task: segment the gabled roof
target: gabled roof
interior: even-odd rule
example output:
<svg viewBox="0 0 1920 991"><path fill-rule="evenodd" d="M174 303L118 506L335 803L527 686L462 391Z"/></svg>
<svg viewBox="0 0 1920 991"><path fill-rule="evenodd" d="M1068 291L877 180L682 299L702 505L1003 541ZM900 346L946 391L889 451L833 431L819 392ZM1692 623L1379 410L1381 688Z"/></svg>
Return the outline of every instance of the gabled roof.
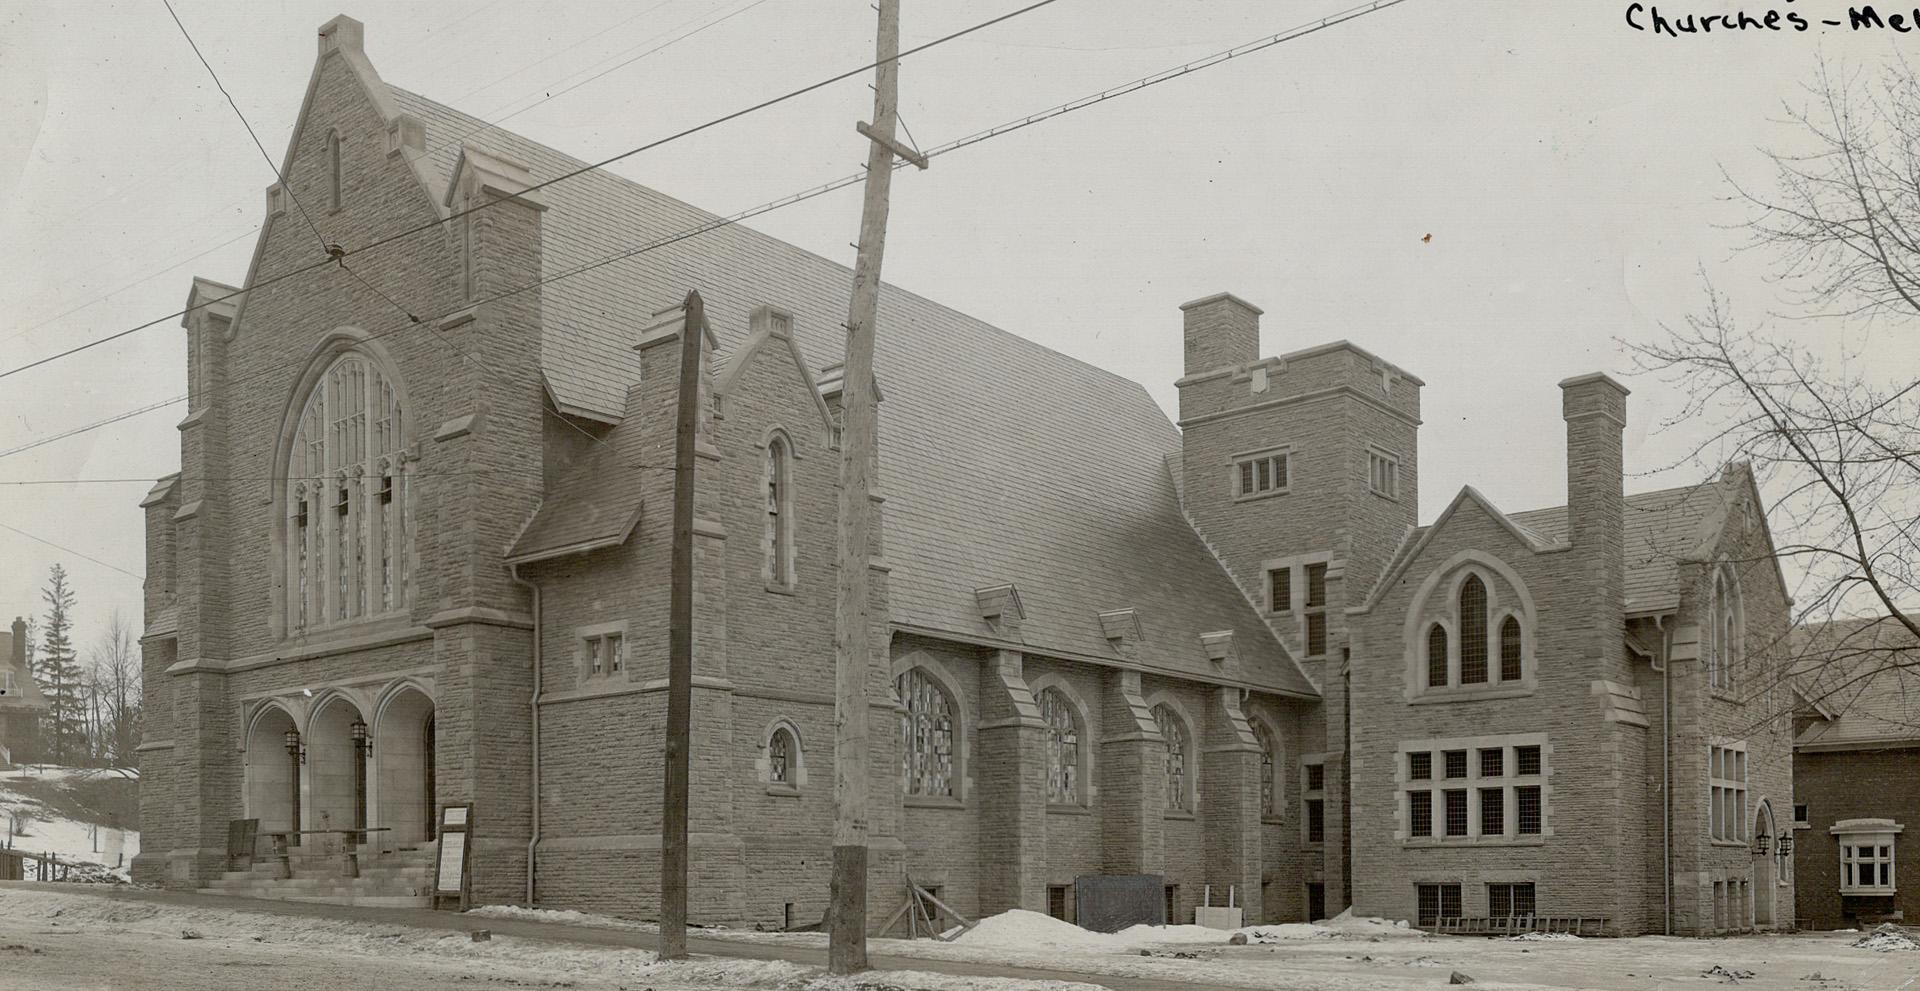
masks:
<svg viewBox="0 0 1920 991"><path fill-rule="evenodd" d="M1709 521L1720 519L1725 509L1723 492L1717 479L1693 485L1626 496L1623 539L1625 612L1631 615L1677 610L1680 599L1679 565L1684 560L1698 560ZM1569 532L1567 507L1560 506L1512 514L1515 523L1558 543L1566 543Z"/></svg>
<svg viewBox="0 0 1920 991"><path fill-rule="evenodd" d="M1791 638L1791 664L1796 692L1824 718L1809 725L1794 741L1797 749L1832 750L1920 744L1920 643L1904 625L1889 617L1831 621L1796 628Z"/></svg>
<svg viewBox="0 0 1920 991"><path fill-rule="evenodd" d="M875 377L887 384L879 419L892 622L904 629L992 640L973 590L1017 582L1027 609L1019 637L1034 652L1120 661L1100 624L1100 612L1136 607L1144 633L1135 666L1311 697L1315 688L1183 518L1165 462L1180 451L1180 434L1141 386L892 286L882 287ZM720 358L744 345L752 309L769 303L792 313L795 345L822 370L842 361L850 269L736 224L542 287L541 367L556 404L617 422L639 367L633 343L647 316L678 304L690 288L701 291ZM544 274L553 275L715 219L712 215L603 170L541 189ZM526 165L537 182L573 171L585 163L414 94L393 89L394 103L426 125L428 154L421 161L445 188L462 142ZM598 477L584 465L556 487L515 550L606 540L628 519L620 466ZM1225 667L1207 660L1200 634L1234 629L1236 659Z"/></svg>
<svg viewBox="0 0 1920 991"><path fill-rule="evenodd" d="M1567 549L1564 537L1553 539L1517 522L1516 518L1504 513L1475 488L1466 485L1432 524L1414 527L1405 535L1361 605L1348 611L1364 612L1373 608L1416 558L1436 533L1440 532L1462 507L1471 504L1481 509L1531 551L1538 553Z"/></svg>

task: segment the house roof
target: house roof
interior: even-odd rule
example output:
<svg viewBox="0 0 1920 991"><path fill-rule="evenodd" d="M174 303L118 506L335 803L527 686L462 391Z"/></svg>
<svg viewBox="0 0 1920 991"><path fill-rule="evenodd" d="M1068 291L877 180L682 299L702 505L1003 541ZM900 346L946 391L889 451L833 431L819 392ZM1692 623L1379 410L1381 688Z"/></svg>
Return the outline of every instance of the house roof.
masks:
<svg viewBox="0 0 1920 991"><path fill-rule="evenodd" d="M0 695L0 711L27 709L44 710L49 706L29 671L12 664L13 648L13 633L9 630L0 630L0 672L10 671L14 674L12 690Z"/></svg>
<svg viewBox="0 0 1920 991"><path fill-rule="evenodd" d="M1697 558L1727 509L1727 493L1724 476L1693 485L1625 496L1624 535L1624 609L1629 615L1672 611L1678 607L1680 595L1678 572L1680 562ZM1419 551L1429 533L1446 522L1461 504L1474 502L1511 527L1517 537L1536 551L1564 549L1570 540L1566 505L1506 514L1469 485L1434 523L1411 529L1388 562L1367 601L1370 607Z"/></svg>
<svg viewBox="0 0 1920 991"><path fill-rule="evenodd" d="M1318 693L1183 516L1165 460L1179 451L1180 434L1141 386L888 284L881 292L875 376L886 386L880 428L891 619L903 628L989 639L974 590L1013 582L1026 608L1020 636L1036 652L1119 660L1098 619L1102 611L1137 608L1144 632L1137 667L1303 695ZM650 315L679 303L689 288L701 291L720 361L746 339L752 309L767 302L793 312L793 337L816 371L841 362L851 271L845 267L737 224L543 286L541 364L549 390L561 410L618 422L628 385L638 380L637 333ZM543 270L548 277L714 219L713 215L598 169L542 189ZM579 169L586 163L406 91L390 91L400 110L425 122L429 154L423 169L445 187L463 141L527 166L537 182ZM513 551L520 558L607 537L639 507L620 498L633 489L621 469L573 472L556 489L556 509L538 513ZM1234 630L1234 659L1226 666L1207 659L1200 634Z"/></svg>
<svg viewBox="0 0 1920 991"><path fill-rule="evenodd" d="M1693 485L1629 495L1625 499L1623 546L1624 560L1624 603L1627 614L1667 612L1678 608L1680 599L1679 568L1681 561L1694 559L1713 524L1726 510L1726 490L1718 478ZM1567 507L1559 506L1511 514L1512 522L1554 544L1564 544L1570 539Z"/></svg>
<svg viewBox="0 0 1920 991"><path fill-rule="evenodd" d="M1791 667L1797 692L1821 718L1807 726L1796 739L1797 749L1849 749L1898 744L1920 744L1920 643L1905 626L1888 616L1834 621L1797 627L1793 634Z"/></svg>

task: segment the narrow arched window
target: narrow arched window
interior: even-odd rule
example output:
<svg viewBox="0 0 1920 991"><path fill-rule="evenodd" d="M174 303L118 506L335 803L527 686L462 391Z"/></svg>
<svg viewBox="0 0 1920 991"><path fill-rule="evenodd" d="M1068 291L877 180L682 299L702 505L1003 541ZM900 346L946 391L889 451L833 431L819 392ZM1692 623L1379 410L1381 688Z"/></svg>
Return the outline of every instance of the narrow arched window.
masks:
<svg viewBox="0 0 1920 991"><path fill-rule="evenodd" d="M1504 682L1512 682L1521 680L1523 676L1522 632L1519 620L1513 616L1508 616L1502 623L1500 631L1500 679Z"/></svg>
<svg viewBox="0 0 1920 991"><path fill-rule="evenodd" d="M956 739L952 702L940 685L922 669L912 668L898 677L895 688L905 708L901 718L903 792L912 796L955 797L954 760Z"/></svg>
<svg viewBox="0 0 1920 991"><path fill-rule="evenodd" d="M793 764L798 747L792 733L784 727L774 730L768 744L768 783L790 786L794 784Z"/></svg>
<svg viewBox="0 0 1920 991"><path fill-rule="evenodd" d="M1081 803L1079 788L1080 734L1077 717L1071 704L1061 691L1050 688L1042 690L1037 700L1041 716L1047 727L1048 737L1048 787L1050 804L1077 805Z"/></svg>
<svg viewBox="0 0 1920 991"><path fill-rule="evenodd" d="M1151 711L1165 744L1166 808L1171 811L1186 811L1190 809L1188 778L1189 741L1184 724L1170 708L1164 705L1157 705Z"/></svg>
<svg viewBox="0 0 1920 991"><path fill-rule="evenodd" d="M1469 575L1462 587L1459 596L1460 666L1462 684L1479 684L1488 681L1488 638L1487 595L1485 585L1477 575Z"/></svg>
<svg viewBox="0 0 1920 991"><path fill-rule="evenodd" d="M1429 687L1445 687L1448 682L1448 634L1444 627L1437 623L1430 627L1427 637L1427 681Z"/></svg>
<svg viewBox="0 0 1920 991"><path fill-rule="evenodd" d="M329 210L340 210L343 200L342 153L340 135L336 132L330 132L327 141L326 151L328 175Z"/></svg>
<svg viewBox="0 0 1920 991"><path fill-rule="evenodd" d="M1278 787L1277 776L1280 763L1278 757L1279 751L1278 744L1272 732L1264 722L1255 718L1248 721L1253 735L1260 748L1261 760L1261 815L1272 816L1278 813L1277 801Z"/></svg>
<svg viewBox="0 0 1920 991"><path fill-rule="evenodd" d="M336 360L318 380L302 409L285 470L287 628L294 636L314 627L393 612L406 607L410 535L407 521L403 413L396 388L363 353L350 352Z"/></svg>
<svg viewBox="0 0 1920 991"><path fill-rule="evenodd" d="M793 585L792 522L790 487L790 458L785 438L775 437L768 443L765 473L766 497L765 547L767 555L764 573L767 581L782 588Z"/></svg>

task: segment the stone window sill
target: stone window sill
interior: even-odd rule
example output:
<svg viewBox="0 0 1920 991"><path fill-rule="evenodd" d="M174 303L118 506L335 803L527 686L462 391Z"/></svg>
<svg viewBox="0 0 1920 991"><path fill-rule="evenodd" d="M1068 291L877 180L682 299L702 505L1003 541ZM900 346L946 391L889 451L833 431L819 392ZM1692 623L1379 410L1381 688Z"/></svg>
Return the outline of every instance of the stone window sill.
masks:
<svg viewBox="0 0 1920 991"><path fill-rule="evenodd" d="M1710 695L1713 699L1733 705L1744 707L1745 701L1737 696L1731 689L1721 688L1710 688Z"/></svg>
<svg viewBox="0 0 1920 991"><path fill-rule="evenodd" d="M1449 703L1453 702L1506 699L1525 697L1534 694L1535 690L1533 686L1523 683L1519 685L1493 685L1485 687L1465 688L1454 686L1443 688L1427 688L1408 700L1408 704L1416 705Z"/></svg>
<svg viewBox="0 0 1920 991"><path fill-rule="evenodd" d="M790 596L796 595L796 590L793 585L788 585L772 582L765 582L765 589L768 593Z"/></svg>
<svg viewBox="0 0 1920 991"><path fill-rule="evenodd" d="M1748 842L1744 840L1732 839L1710 839L1710 845L1715 847L1728 848L1747 848Z"/></svg>
<svg viewBox="0 0 1920 991"><path fill-rule="evenodd" d="M766 793L770 796L795 798L799 797L800 792L795 786L783 784L769 784L766 789Z"/></svg>
<svg viewBox="0 0 1920 991"><path fill-rule="evenodd" d="M1163 818L1167 820L1182 821L1192 821L1196 818L1194 814L1190 812L1180 811L1167 811L1163 813Z"/></svg>
<svg viewBox="0 0 1920 991"><path fill-rule="evenodd" d="M1893 897L1897 890L1893 887L1865 889L1859 888L1850 888L1843 886L1838 891L1844 897L1853 897L1874 898Z"/></svg>
<svg viewBox="0 0 1920 991"><path fill-rule="evenodd" d="M1261 819L1262 825L1284 825L1285 821L1283 818L1271 815L1263 815Z"/></svg>
<svg viewBox="0 0 1920 991"><path fill-rule="evenodd" d="M902 802L904 807L936 809L957 810L966 808L964 803L958 799L947 796L925 796L909 795L903 797Z"/></svg>
<svg viewBox="0 0 1920 991"><path fill-rule="evenodd" d="M1547 840L1544 835L1529 834L1522 836L1501 836L1489 837L1459 836L1435 838L1425 837L1410 837L1402 840L1401 845L1406 848L1508 847L1544 846Z"/></svg>
<svg viewBox="0 0 1920 991"><path fill-rule="evenodd" d="M1047 810L1048 814L1087 816L1092 814L1090 809L1082 805L1062 804L1049 804Z"/></svg>

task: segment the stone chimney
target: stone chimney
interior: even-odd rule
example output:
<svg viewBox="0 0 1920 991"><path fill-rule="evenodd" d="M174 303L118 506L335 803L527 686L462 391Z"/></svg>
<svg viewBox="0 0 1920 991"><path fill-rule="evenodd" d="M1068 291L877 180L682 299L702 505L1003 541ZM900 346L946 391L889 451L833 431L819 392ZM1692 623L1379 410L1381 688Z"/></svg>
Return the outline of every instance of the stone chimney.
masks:
<svg viewBox="0 0 1920 991"><path fill-rule="evenodd" d="M1593 601L1600 607L1599 625L1600 631L1619 630L1623 592L1624 507L1622 433L1625 424L1627 388L1601 372L1562 380L1564 418L1567 424L1567 473L1569 540L1577 557L1595 585Z"/></svg>
<svg viewBox="0 0 1920 991"><path fill-rule="evenodd" d="M1259 318L1263 310L1229 293L1221 293L1183 304L1185 375L1190 376L1226 367L1244 365L1259 357Z"/></svg>
<svg viewBox="0 0 1920 991"><path fill-rule="evenodd" d="M11 656L8 661L13 667L22 670L26 670L26 650L27 624L23 618L17 617L12 623Z"/></svg>

